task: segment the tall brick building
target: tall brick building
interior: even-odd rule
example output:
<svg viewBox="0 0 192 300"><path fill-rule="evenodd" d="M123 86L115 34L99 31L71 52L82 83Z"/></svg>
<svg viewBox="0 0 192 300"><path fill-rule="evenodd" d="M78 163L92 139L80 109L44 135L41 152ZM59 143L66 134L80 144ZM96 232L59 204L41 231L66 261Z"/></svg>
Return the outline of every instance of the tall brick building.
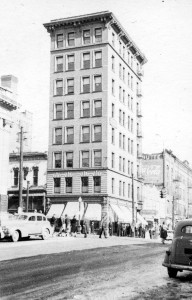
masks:
<svg viewBox="0 0 192 300"><path fill-rule="evenodd" d="M141 209L142 200L141 196L140 163L142 157L141 104L142 94L141 87L143 71L142 66L147 60L116 18L112 12L102 12L56 20L44 24L51 37L50 105L49 118L49 140L47 186L48 196L53 204L60 204L78 208L78 200L81 196L83 208L83 214L86 218L86 213L92 206L92 211L99 211L101 207L101 215L108 223L109 219L113 221L118 220L131 223L132 195L132 182L131 177L134 173L134 198L136 206Z"/></svg>

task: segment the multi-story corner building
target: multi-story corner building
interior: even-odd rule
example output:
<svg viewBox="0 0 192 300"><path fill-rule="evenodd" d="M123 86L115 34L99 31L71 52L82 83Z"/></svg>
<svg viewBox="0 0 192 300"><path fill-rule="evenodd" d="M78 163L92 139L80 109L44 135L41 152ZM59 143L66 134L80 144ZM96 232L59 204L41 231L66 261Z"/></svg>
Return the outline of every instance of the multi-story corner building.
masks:
<svg viewBox="0 0 192 300"><path fill-rule="evenodd" d="M0 211L7 211L7 197L8 177L9 157L9 153L10 139L13 121L13 113L17 108L16 95L13 90L10 90L10 87L6 85L7 82L5 77L1 76L0 97ZM16 84L17 80L15 77L10 75L9 78L10 78L9 83Z"/></svg>
<svg viewBox="0 0 192 300"><path fill-rule="evenodd" d="M161 153L145 154L143 156L142 166L144 179L144 183L149 184L153 184L157 186L161 191L163 187L165 191L164 194L166 198L162 198L162 205L164 205L164 212L165 210L164 218L171 222L177 219L182 219L186 217L192 217L192 170L189 165L190 164L186 161L183 162L176 157L171 151L165 150Z"/></svg>
<svg viewBox="0 0 192 300"><path fill-rule="evenodd" d="M44 24L51 37L51 71L49 127L49 140L47 186L48 196L54 204L65 204L71 202L76 202L78 208L78 199L83 202L86 216L86 209L92 207L96 212L96 207L101 207L101 213L106 222L115 215L119 220L123 218L131 222L132 192L132 182L131 177L134 173L134 197L135 203L141 204L140 160L142 156L141 105L142 92L141 87L143 71L142 66L147 61L145 57L124 29L113 13L106 11L91 14L55 20Z"/></svg>
<svg viewBox="0 0 192 300"><path fill-rule="evenodd" d="M35 210L45 212L46 204L46 185L47 163L47 152L24 152L23 157L23 174L24 172L23 189L22 193L23 195L23 211L33 211ZM9 156L9 169L8 167L9 172L8 207L8 211L12 213L18 211L19 203L19 167L20 155L17 153L11 153Z"/></svg>

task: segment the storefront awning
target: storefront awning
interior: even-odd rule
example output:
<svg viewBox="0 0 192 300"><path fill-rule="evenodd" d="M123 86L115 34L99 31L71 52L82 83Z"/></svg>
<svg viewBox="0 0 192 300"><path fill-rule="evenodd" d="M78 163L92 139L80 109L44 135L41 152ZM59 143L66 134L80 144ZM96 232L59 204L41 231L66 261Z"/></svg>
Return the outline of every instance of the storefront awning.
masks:
<svg viewBox="0 0 192 300"><path fill-rule="evenodd" d="M80 218L82 218L84 211L84 203L82 202L80 206L80 213L79 210L79 202L68 202L63 213L63 215L66 215L67 214L70 219L71 217L71 219L75 216L77 218L79 218L79 212L80 214Z"/></svg>
<svg viewBox="0 0 192 300"><path fill-rule="evenodd" d="M99 204L88 204L88 205L84 218L86 219L98 221L101 221L101 205Z"/></svg>
<svg viewBox="0 0 192 300"><path fill-rule="evenodd" d="M145 218L138 213L137 214L137 223L141 223L142 225L146 225L149 223L144 219Z"/></svg>
<svg viewBox="0 0 192 300"><path fill-rule="evenodd" d="M62 214L64 210L65 205L63 204L52 204L47 214L47 217L52 217L55 213L56 217L60 217Z"/></svg>
<svg viewBox="0 0 192 300"><path fill-rule="evenodd" d="M127 222L125 223L129 222L130 224L131 220L131 216L130 212L127 207L123 206L119 206L115 204L110 204L110 205L112 209L116 215L118 219L118 221L123 222Z"/></svg>

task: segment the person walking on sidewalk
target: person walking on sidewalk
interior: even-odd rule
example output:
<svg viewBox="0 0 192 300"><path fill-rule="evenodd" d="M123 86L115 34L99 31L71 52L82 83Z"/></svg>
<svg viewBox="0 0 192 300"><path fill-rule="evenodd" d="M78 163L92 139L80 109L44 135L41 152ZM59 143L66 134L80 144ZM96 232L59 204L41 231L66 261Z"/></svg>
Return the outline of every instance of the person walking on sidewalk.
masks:
<svg viewBox="0 0 192 300"><path fill-rule="evenodd" d="M167 237L167 227L165 223L164 221L161 227L160 236L162 240L163 245L164 244Z"/></svg>
<svg viewBox="0 0 192 300"><path fill-rule="evenodd" d="M102 232L103 233L105 238L107 238L106 231L104 225L104 221L103 218L101 222L100 233L99 238L103 237L102 236Z"/></svg>

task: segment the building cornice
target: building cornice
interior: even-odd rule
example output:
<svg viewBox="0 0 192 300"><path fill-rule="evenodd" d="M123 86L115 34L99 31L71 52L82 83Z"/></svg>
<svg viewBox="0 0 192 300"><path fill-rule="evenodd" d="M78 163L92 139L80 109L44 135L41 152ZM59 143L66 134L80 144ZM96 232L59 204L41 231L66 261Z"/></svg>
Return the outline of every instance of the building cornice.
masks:
<svg viewBox="0 0 192 300"><path fill-rule="evenodd" d="M47 153L45 152L24 152L23 155L23 159L24 161L39 160L47 160ZM9 156L9 161L11 162L15 161L19 161L20 157L20 154L18 153L10 153Z"/></svg>
<svg viewBox="0 0 192 300"><path fill-rule="evenodd" d="M49 33L54 33L56 29L60 29L66 27L77 27L88 24L88 23L93 22L91 23L98 22L103 22L104 26L105 26L110 29L112 27L116 32L120 40L121 38L123 42L124 42L128 50L130 50L133 54L141 63L142 64L146 64L147 60L145 56L140 50L134 42L120 23L112 12L106 11L102 11L104 12L101 12L90 14L72 17L54 20L48 23L43 24Z"/></svg>

